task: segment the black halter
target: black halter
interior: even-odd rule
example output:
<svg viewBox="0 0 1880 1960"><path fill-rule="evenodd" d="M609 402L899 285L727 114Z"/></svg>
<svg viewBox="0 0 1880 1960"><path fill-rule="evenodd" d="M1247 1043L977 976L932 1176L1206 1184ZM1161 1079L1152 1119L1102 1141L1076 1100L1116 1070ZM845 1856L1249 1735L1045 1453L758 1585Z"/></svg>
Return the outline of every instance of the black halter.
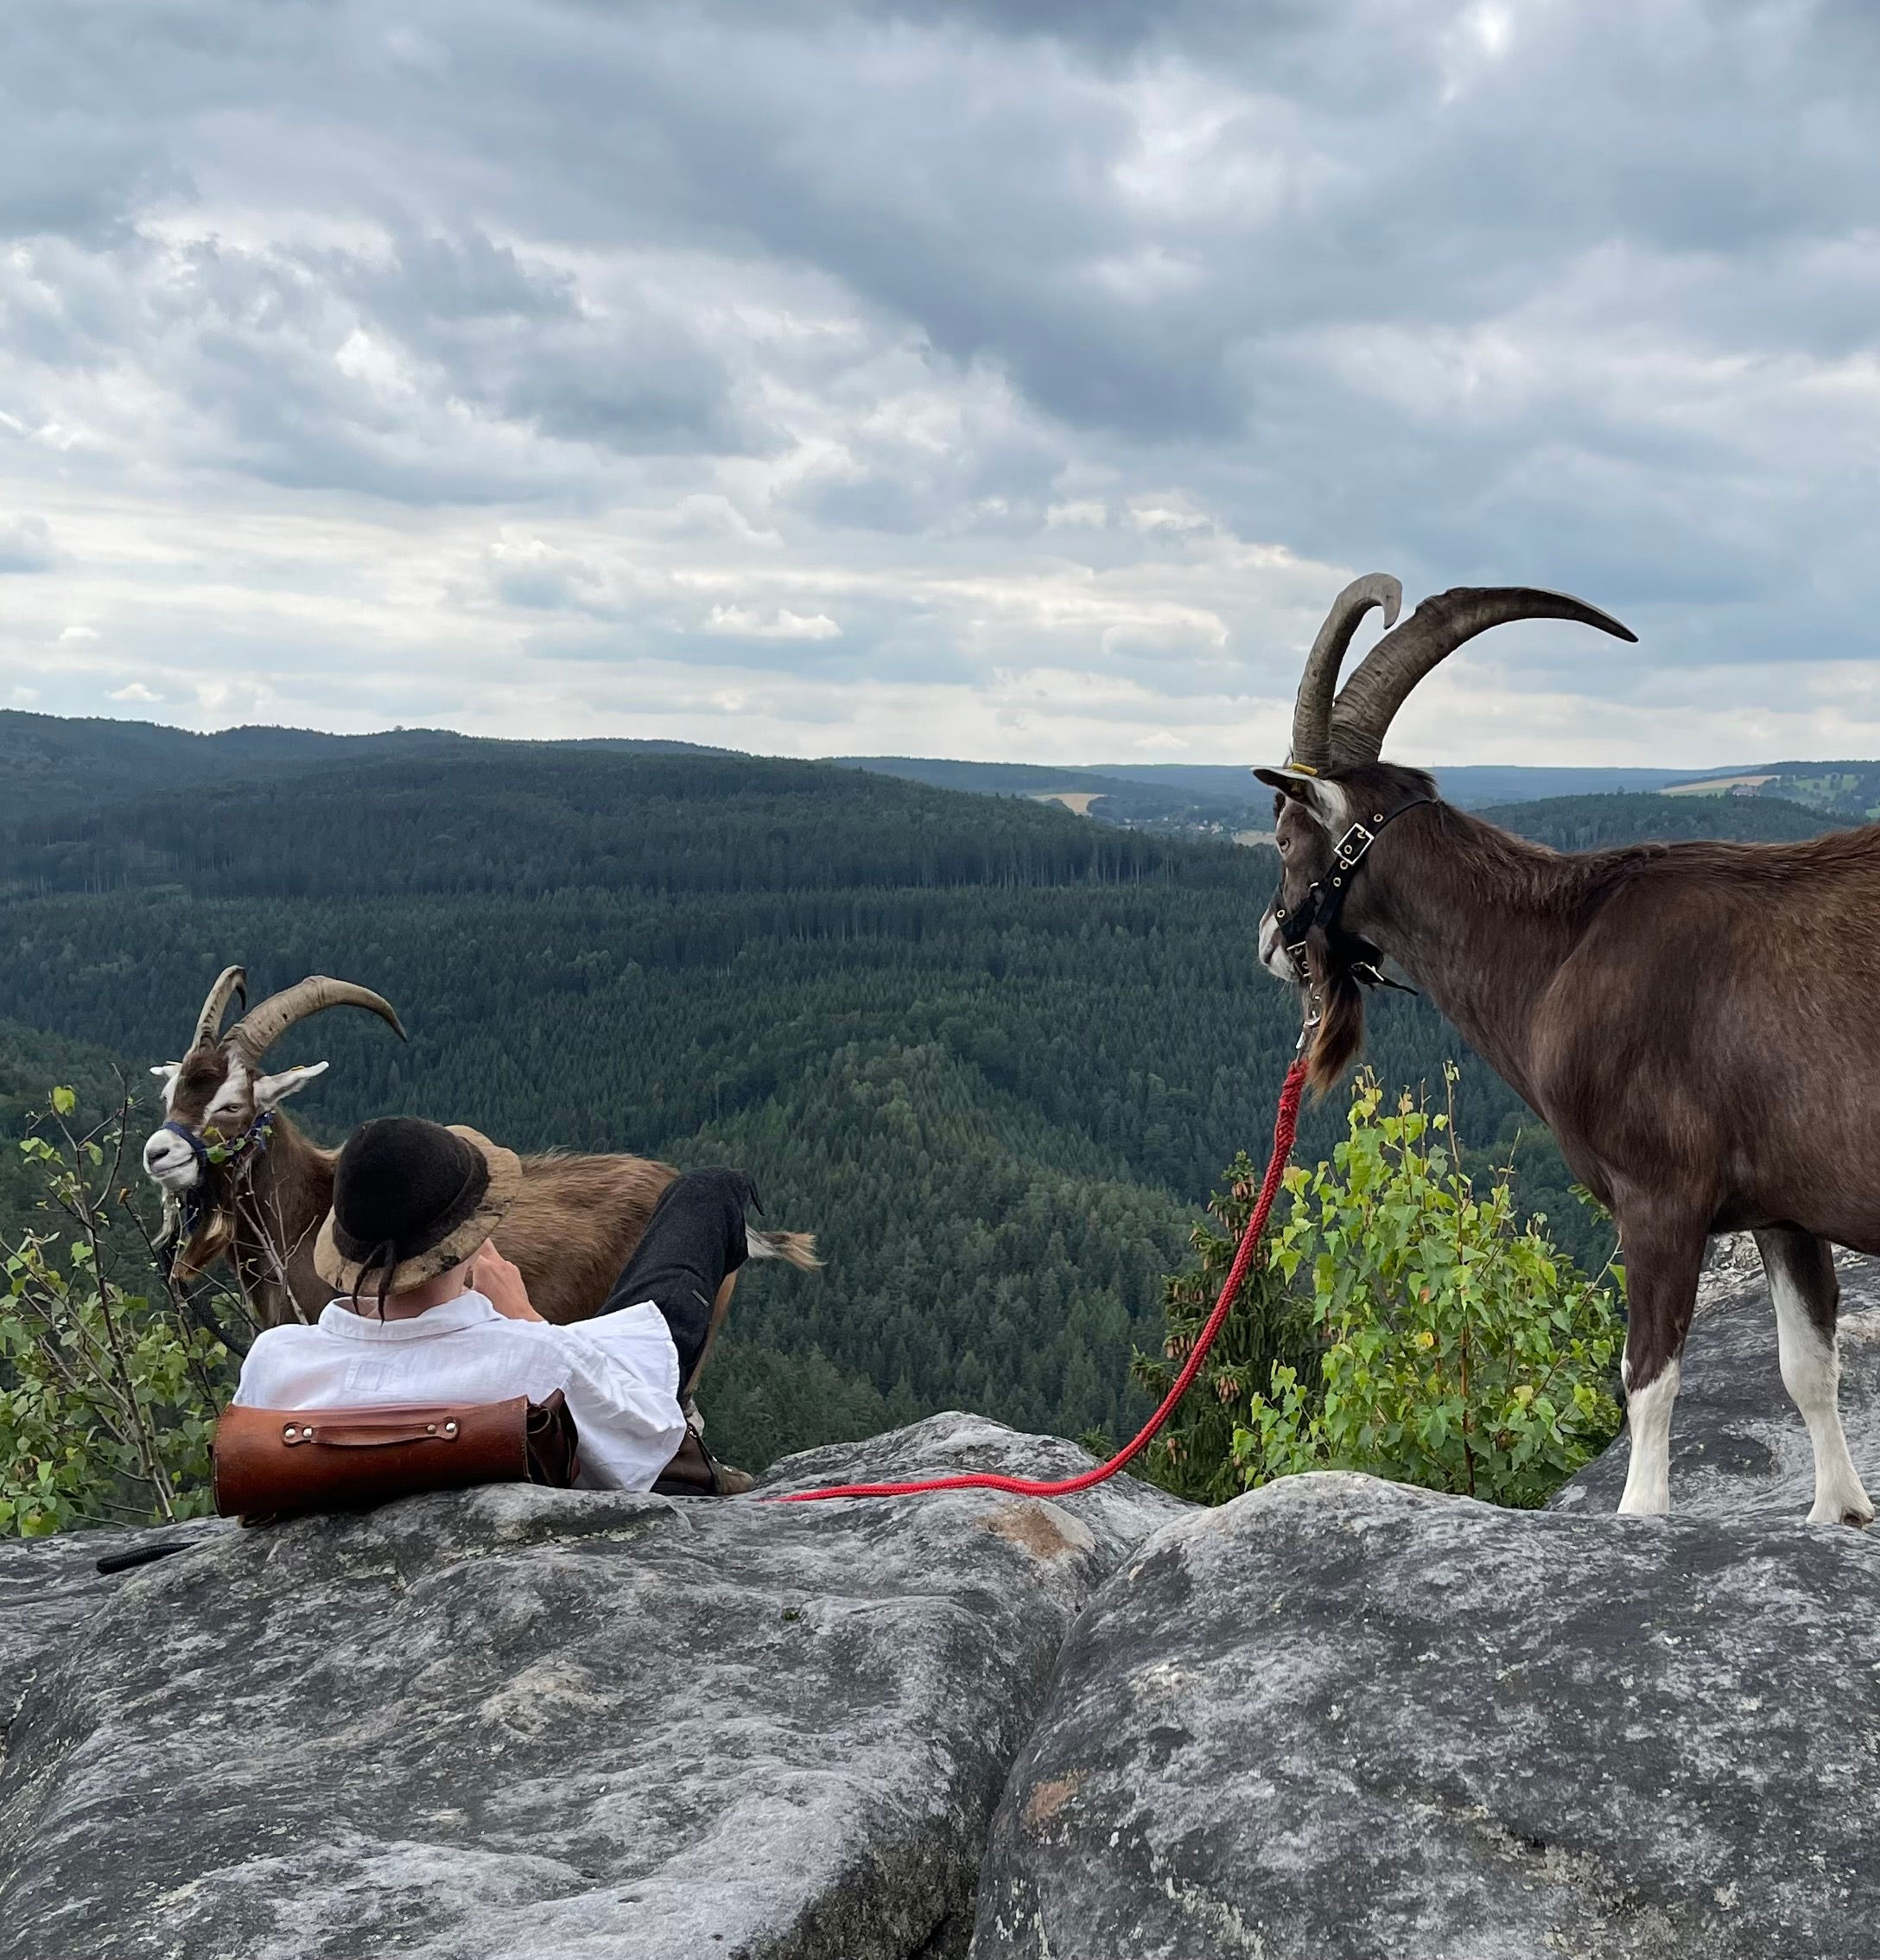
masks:
<svg viewBox="0 0 1880 1960"><path fill-rule="evenodd" d="M1388 978L1381 970L1381 951L1368 941L1339 930L1340 914L1357 871L1381 830L1412 808L1440 801L1437 796L1423 795L1412 798L1387 812L1374 813L1369 825L1354 821L1333 846L1333 868L1308 888L1299 906L1289 912L1283 901L1283 882L1273 905L1282 942L1301 985L1311 985L1305 942L1314 926L1323 928L1331 945L1348 948L1350 955L1341 963L1365 986L1381 985L1408 992L1416 991Z"/></svg>

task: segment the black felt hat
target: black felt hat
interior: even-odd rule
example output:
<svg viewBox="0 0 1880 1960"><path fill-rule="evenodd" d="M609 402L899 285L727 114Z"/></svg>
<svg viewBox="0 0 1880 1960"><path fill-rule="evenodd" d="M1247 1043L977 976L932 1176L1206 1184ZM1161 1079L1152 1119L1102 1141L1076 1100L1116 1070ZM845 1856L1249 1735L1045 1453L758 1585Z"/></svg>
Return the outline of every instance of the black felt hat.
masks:
<svg viewBox="0 0 1880 1960"><path fill-rule="evenodd" d="M441 1126L416 1117L387 1117L366 1123L347 1140L336 1163L333 1207L318 1236L313 1258L322 1280L345 1291L356 1291L368 1275L383 1291L396 1292L415 1287L467 1257L490 1236L516 1196L522 1176L518 1157L467 1126Z"/></svg>

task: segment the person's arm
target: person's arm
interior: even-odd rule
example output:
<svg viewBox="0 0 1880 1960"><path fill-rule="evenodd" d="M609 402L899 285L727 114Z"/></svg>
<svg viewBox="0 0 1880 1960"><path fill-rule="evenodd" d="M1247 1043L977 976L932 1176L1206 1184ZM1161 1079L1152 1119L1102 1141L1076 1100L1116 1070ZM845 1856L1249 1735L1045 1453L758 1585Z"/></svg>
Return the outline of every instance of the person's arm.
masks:
<svg viewBox="0 0 1880 1960"><path fill-rule="evenodd" d="M549 1326L531 1306L519 1270L486 1242L473 1260L469 1282L506 1319L538 1323L560 1352L568 1371L564 1392L579 1435L578 1453L586 1480L600 1486L645 1489L657 1478L684 1439L684 1419L669 1380L673 1371L670 1340L632 1342L594 1340L584 1327Z"/></svg>
<svg viewBox="0 0 1880 1960"><path fill-rule="evenodd" d="M499 1314L511 1320L540 1322L543 1317L533 1308L519 1270L497 1250L492 1241L486 1241L473 1257L469 1276L471 1287L488 1300Z"/></svg>
<svg viewBox="0 0 1880 1960"><path fill-rule="evenodd" d="M558 1327L549 1330L563 1356L568 1371L564 1392L580 1435L579 1454L587 1481L600 1486L645 1490L659 1475L685 1438L684 1416L664 1373L657 1373L613 1344L593 1340L580 1327Z"/></svg>

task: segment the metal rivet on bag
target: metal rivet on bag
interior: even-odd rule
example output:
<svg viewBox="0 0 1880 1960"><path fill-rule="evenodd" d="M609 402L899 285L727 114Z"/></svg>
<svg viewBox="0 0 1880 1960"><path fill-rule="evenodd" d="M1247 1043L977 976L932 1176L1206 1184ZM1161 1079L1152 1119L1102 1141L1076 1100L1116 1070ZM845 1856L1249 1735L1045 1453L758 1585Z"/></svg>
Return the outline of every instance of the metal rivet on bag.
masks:
<svg viewBox="0 0 1880 1960"><path fill-rule="evenodd" d="M458 1424L453 1420L445 1425L445 1433L449 1435L454 1435L457 1431Z"/></svg>
<svg viewBox="0 0 1880 1960"><path fill-rule="evenodd" d="M435 1423L427 1424L427 1434L435 1435L437 1433L437 1425Z"/></svg>

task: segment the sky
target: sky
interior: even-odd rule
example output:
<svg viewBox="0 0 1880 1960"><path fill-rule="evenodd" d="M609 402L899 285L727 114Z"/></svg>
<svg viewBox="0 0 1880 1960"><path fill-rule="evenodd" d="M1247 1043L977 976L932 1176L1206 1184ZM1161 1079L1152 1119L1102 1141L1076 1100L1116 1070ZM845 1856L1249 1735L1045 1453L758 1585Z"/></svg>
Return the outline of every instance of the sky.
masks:
<svg viewBox="0 0 1880 1960"><path fill-rule="evenodd" d="M790 755L889 753L1056 761L1277 761L1304 652L1336 590L1358 572L1394 572L1411 599L1457 584L1529 583L1578 593L1629 622L1636 647L1566 625L1503 627L1457 654L1404 708L1386 754L1429 762L1708 764L1880 754L1880 10L1865 0L925 0L919 6L553 0L15 0L0 13L0 706L213 727L265 721L349 731L416 724L512 736L661 735Z"/></svg>

